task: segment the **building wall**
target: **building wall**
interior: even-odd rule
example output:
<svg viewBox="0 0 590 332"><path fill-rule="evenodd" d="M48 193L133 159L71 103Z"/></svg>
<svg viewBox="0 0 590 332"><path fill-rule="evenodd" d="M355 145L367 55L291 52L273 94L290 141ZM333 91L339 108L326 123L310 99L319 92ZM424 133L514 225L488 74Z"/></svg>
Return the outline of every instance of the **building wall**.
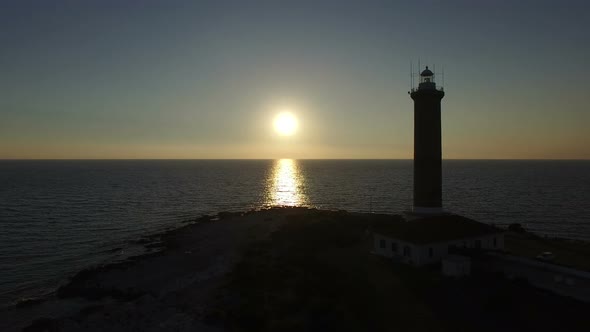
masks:
<svg viewBox="0 0 590 332"><path fill-rule="evenodd" d="M428 84L421 84L418 90L411 93L411 97L414 101L414 153L413 172L414 178L413 193L413 203L414 208L442 208L442 173L441 169L442 159L441 132L441 100L444 96L444 92L436 89L434 84Z"/></svg>
<svg viewBox="0 0 590 332"><path fill-rule="evenodd" d="M485 250L504 250L504 235L501 233L493 234L480 237L467 238L459 240L428 244L415 244L385 236L374 232L374 252L379 255L387 257L418 266L439 262L449 254L449 250L452 246L470 248L475 248L479 247ZM394 246L398 250L392 250Z"/></svg>
<svg viewBox="0 0 590 332"><path fill-rule="evenodd" d="M419 256L416 245L405 241L397 240L375 233L374 234L374 250L377 254L404 262L406 263L415 264ZM397 250L394 251L392 248L395 242ZM407 250L405 253L405 249L409 249L409 253ZM384 242L385 247L381 246Z"/></svg>

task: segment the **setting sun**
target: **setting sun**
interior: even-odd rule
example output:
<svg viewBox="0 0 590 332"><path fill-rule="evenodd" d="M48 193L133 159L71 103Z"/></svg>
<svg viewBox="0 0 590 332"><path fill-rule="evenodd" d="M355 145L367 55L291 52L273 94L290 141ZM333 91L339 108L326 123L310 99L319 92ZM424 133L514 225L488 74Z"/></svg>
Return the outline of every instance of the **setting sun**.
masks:
<svg viewBox="0 0 590 332"><path fill-rule="evenodd" d="M284 136L288 136L293 135L296 131L298 126L298 122L296 117L292 113L284 112L279 114L275 117L274 124L275 131L279 134Z"/></svg>

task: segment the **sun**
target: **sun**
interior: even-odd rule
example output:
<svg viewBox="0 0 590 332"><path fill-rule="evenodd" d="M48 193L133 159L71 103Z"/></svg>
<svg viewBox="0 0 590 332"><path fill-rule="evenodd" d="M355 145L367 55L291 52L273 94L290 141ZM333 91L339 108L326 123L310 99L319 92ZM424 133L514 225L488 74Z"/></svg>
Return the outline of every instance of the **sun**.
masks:
<svg viewBox="0 0 590 332"><path fill-rule="evenodd" d="M274 128L277 133L284 136L289 136L293 135L296 131L298 126L298 122L296 117L292 113L288 112L282 112L275 117L274 124Z"/></svg>

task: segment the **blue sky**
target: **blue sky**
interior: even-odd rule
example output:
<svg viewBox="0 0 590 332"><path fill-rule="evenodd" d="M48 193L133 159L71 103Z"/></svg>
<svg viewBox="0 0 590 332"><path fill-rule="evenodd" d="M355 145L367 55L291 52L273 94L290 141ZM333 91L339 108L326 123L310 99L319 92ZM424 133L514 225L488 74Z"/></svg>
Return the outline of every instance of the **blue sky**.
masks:
<svg viewBox="0 0 590 332"><path fill-rule="evenodd" d="M590 6L581 1L419 1L415 2L371 1L0 1L0 158L412 158L413 104L408 95L410 62L434 65L439 73L444 65L446 95L442 103L444 158L543 158L590 159L589 109L587 99L590 51L588 29ZM285 138L274 133L271 120L282 109L290 109L301 122L297 134Z"/></svg>

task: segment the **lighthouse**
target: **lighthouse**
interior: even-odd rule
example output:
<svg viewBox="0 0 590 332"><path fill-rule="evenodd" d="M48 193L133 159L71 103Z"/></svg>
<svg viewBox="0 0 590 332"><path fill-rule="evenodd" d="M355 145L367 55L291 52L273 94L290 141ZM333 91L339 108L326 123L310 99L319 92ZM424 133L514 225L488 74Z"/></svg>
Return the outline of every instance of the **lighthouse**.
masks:
<svg viewBox="0 0 590 332"><path fill-rule="evenodd" d="M412 87L409 93L414 102L414 177L413 210L407 212L404 219L395 221L390 218L376 219L372 225L373 241L372 253L397 261L417 266L441 263L444 275L469 275L471 260L464 256L450 255L449 247L457 247L504 251L504 235L502 230L494 226L479 222L459 215L446 212L442 209L442 175L441 169L442 159L441 136L441 103L444 93L442 87L436 85L433 72L427 67L421 72L418 86L414 87L412 74Z"/></svg>
<svg viewBox="0 0 590 332"><path fill-rule="evenodd" d="M427 66L420 74L418 88L412 87L410 95L414 102L414 159L413 170L414 174L413 203L413 213L420 215L442 214L442 171L441 167L442 161L441 134L441 101L444 96L443 87L437 87L434 78L434 74Z"/></svg>

